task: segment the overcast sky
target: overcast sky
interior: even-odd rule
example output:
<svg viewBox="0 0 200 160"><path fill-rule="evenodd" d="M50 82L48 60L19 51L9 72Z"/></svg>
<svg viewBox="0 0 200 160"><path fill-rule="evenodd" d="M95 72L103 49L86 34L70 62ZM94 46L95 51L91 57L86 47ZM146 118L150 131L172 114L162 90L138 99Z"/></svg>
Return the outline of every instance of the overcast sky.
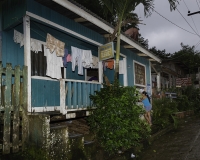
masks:
<svg viewBox="0 0 200 160"><path fill-rule="evenodd" d="M168 0L155 0L154 3L154 8L159 14L158 14L154 11L151 16L147 18L144 17L143 6L141 5L138 6L135 11L138 15L140 18L146 25L139 25L140 30L139 31L143 38L150 40L149 41L149 46L150 48L154 46L156 46L157 49L161 50L165 49L167 54L168 53L175 53L173 52L178 51L182 48L180 44L182 41L184 45L197 46L196 50L200 51L200 35L200 21L200 14L196 14L191 16L187 16L188 12L188 8L192 14L194 12L200 11L200 0L181 0L178 6L178 10L174 11L171 12ZM163 17L159 15L160 13ZM190 33L186 32L188 31L192 33ZM179 27L175 26L178 25Z"/></svg>

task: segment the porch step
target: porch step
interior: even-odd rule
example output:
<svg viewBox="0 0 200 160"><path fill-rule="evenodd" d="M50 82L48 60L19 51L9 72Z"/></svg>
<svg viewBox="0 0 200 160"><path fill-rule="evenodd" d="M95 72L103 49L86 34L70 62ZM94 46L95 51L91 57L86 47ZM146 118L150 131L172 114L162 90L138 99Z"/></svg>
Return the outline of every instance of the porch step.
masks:
<svg viewBox="0 0 200 160"><path fill-rule="evenodd" d="M90 144L94 143L94 141L84 141L84 145Z"/></svg>
<svg viewBox="0 0 200 160"><path fill-rule="evenodd" d="M70 133L68 134L69 138L71 138L82 137L83 135L84 134L74 133Z"/></svg>

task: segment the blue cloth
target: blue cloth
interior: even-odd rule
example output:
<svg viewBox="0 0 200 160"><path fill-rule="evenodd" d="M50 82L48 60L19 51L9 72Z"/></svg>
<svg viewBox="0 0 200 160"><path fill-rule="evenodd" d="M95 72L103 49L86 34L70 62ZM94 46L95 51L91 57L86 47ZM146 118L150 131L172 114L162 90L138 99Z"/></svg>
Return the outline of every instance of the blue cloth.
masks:
<svg viewBox="0 0 200 160"><path fill-rule="evenodd" d="M65 51L64 57L62 57L63 63L63 65L66 69L67 67L67 60L68 50L66 48Z"/></svg>
<svg viewBox="0 0 200 160"><path fill-rule="evenodd" d="M146 96L146 98L142 100L142 102L144 105L146 111L150 111L152 107L150 103L148 98Z"/></svg>

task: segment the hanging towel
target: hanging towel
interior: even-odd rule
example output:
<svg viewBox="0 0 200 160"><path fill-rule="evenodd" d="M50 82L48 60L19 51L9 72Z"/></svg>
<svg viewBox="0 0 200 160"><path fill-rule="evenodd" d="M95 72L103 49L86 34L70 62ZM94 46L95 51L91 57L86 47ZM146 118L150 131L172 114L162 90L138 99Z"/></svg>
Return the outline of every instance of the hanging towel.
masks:
<svg viewBox="0 0 200 160"><path fill-rule="evenodd" d="M42 50L42 45L38 40L34 39L31 38L31 44L30 42L31 47L31 51L35 52L36 53L43 51Z"/></svg>
<svg viewBox="0 0 200 160"><path fill-rule="evenodd" d="M46 40L46 44L47 48L51 51L49 52L52 53L55 51L57 56L59 57L63 57L64 55L64 51L65 43L57 39L48 33L47 36Z"/></svg>
<svg viewBox="0 0 200 160"><path fill-rule="evenodd" d="M16 30L14 30L14 35L13 39L15 43L19 43L21 48L24 44L24 35Z"/></svg>

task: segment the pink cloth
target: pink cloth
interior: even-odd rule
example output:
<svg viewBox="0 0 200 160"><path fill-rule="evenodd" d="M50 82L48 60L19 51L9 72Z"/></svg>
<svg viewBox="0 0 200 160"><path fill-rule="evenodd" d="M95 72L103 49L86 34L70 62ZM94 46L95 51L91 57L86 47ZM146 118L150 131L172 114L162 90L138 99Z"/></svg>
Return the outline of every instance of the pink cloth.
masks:
<svg viewBox="0 0 200 160"><path fill-rule="evenodd" d="M67 62L71 62L71 55L69 53L66 58L67 60Z"/></svg>

